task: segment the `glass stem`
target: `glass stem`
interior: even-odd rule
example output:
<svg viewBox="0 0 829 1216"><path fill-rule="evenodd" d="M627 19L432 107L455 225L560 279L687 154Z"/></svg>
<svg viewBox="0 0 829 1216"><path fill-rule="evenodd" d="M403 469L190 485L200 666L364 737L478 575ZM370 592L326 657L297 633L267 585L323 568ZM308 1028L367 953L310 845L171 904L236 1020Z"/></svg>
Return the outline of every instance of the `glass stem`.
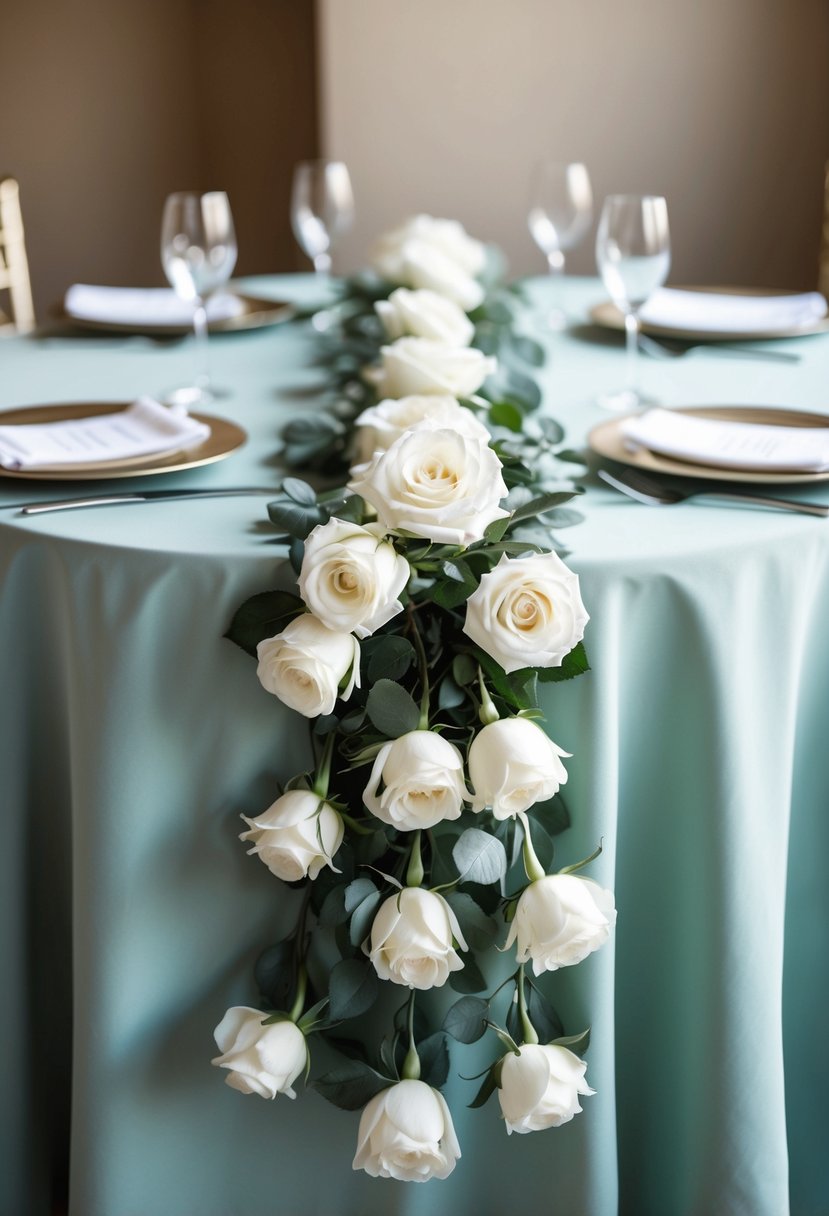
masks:
<svg viewBox="0 0 829 1216"><path fill-rule="evenodd" d="M633 312L625 312L626 351L626 387L632 393L638 396L638 347L639 323L637 315Z"/></svg>
<svg viewBox="0 0 829 1216"><path fill-rule="evenodd" d="M195 380L196 387L203 392L208 392L210 384L210 379L208 357L208 332L206 308L204 299L197 297L194 307L193 322L196 350L196 362L197 372Z"/></svg>
<svg viewBox="0 0 829 1216"><path fill-rule="evenodd" d="M332 267L332 261L331 256L327 253L319 253L313 257L313 262L315 273L320 274L330 274Z"/></svg>
<svg viewBox="0 0 829 1216"><path fill-rule="evenodd" d="M566 324L566 318L562 304L562 284L565 268L565 254L559 249L550 251L547 255L548 267L552 282L552 298L553 306L549 315L549 323L551 330L555 333L562 331Z"/></svg>

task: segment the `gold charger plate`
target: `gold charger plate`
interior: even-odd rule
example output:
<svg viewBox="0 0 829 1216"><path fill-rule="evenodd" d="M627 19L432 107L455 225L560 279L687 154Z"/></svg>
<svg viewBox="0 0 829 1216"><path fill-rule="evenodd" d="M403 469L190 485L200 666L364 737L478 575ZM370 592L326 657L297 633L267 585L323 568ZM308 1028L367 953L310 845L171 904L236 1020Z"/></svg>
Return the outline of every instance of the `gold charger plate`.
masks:
<svg viewBox="0 0 829 1216"><path fill-rule="evenodd" d="M236 424L218 416L193 412L191 417L210 426L211 432L207 439L193 446L170 453L88 463L71 467L31 470L13 470L0 467L0 476L33 481L82 481L141 477L185 470L213 463L229 456L246 442L247 433ZM55 404L0 411L0 425L44 423L77 419L122 411L128 407L128 402L96 402L88 403Z"/></svg>
<svg viewBox="0 0 829 1216"><path fill-rule="evenodd" d="M265 327L289 320L295 313L294 305L286 302L260 298L240 293L233 293L243 304L243 311L235 316L208 322L208 332L213 333L236 332ZM64 305L60 307L60 318L76 327L95 331L146 336L164 337L187 336L193 332L193 324L138 324L81 317L67 311Z"/></svg>
<svg viewBox="0 0 829 1216"><path fill-rule="evenodd" d="M613 417L593 428L587 438L588 446L599 455L645 471L699 479L762 484L811 484L829 480L829 472L798 473L749 471L686 461L660 454L643 447L629 448L621 430L622 423L639 412ZM676 407L672 412L723 421L734 421L767 425L810 427L823 426L829 428L829 415L771 407L741 406Z"/></svg>
<svg viewBox="0 0 829 1216"><path fill-rule="evenodd" d="M709 330L698 330L668 327L646 322L641 323L642 332L655 337L673 338L689 341L723 342L776 340L829 332L829 313L819 320L805 325L783 330L752 331L747 333L739 330L713 332ZM591 308L589 316L594 323L605 328L623 331L625 327L623 314L612 301L607 300ZM777 290L766 290L743 288L718 288L684 287L680 290L712 294L745 295L766 296L800 294Z"/></svg>

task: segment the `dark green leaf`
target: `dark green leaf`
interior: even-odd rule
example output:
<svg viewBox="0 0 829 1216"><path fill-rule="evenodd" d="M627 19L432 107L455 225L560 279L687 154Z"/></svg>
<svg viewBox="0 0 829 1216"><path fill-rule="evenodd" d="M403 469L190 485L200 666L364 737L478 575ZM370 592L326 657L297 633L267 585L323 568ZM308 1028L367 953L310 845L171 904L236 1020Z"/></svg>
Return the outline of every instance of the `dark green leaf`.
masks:
<svg viewBox="0 0 829 1216"><path fill-rule="evenodd" d="M542 367L546 360L546 352L544 347L536 340L526 336L510 333L509 338L509 346L518 358L525 363L534 367Z"/></svg>
<svg viewBox="0 0 829 1216"><path fill-rule="evenodd" d="M511 522L508 516L503 518L497 519L487 526L484 533L484 539L489 542L496 542L502 539Z"/></svg>
<svg viewBox="0 0 829 1216"><path fill-rule="evenodd" d="M255 658L258 643L281 632L290 621L306 609L299 596L283 591L267 591L255 595L243 603L235 614L225 636Z"/></svg>
<svg viewBox="0 0 829 1216"><path fill-rule="evenodd" d="M498 931L498 927L494 919L486 914L468 893L455 890L446 893L444 897L454 912L468 946L473 950L482 950L490 946Z"/></svg>
<svg viewBox="0 0 829 1216"><path fill-rule="evenodd" d="M484 1105L497 1087L496 1072L495 1066L488 1070L475 1098L467 1107L471 1109L478 1108Z"/></svg>
<svg viewBox="0 0 829 1216"><path fill-rule="evenodd" d="M421 1064L421 1079L427 1084L435 1088L439 1088L444 1085L448 1077L449 1065L449 1054L445 1035L439 1031L418 1042L417 1049Z"/></svg>
<svg viewBox="0 0 829 1216"><path fill-rule="evenodd" d="M344 922L348 917L348 913L345 907L345 895L346 885L340 881L326 895L319 912L319 920L321 925L331 927Z"/></svg>
<svg viewBox="0 0 829 1216"><path fill-rule="evenodd" d="M588 1028L579 1034L574 1035L557 1037L550 1041L550 1045L554 1045L561 1046L578 1053L583 1053L588 1049L590 1038L590 1028Z"/></svg>
<svg viewBox="0 0 829 1216"><path fill-rule="evenodd" d="M367 669L368 680L373 684L384 678L393 681L399 680L407 671L415 659L415 652L413 646L407 639L393 635L387 635L380 638L376 647L372 650Z"/></svg>
<svg viewBox="0 0 829 1216"><path fill-rule="evenodd" d="M537 676L541 682L556 682L568 680L586 672L590 669L583 643L579 642L575 648L569 652L559 667L552 667L540 669Z"/></svg>
<svg viewBox="0 0 829 1216"><path fill-rule="evenodd" d="M274 1008L283 1009L287 1007L295 980L293 951L294 947L293 940L287 940L268 947L259 955L254 966L254 979L262 995Z"/></svg>
<svg viewBox="0 0 829 1216"><path fill-rule="evenodd" d="M571 500L573 496L572 492L559 491L541 495L532 499L512 513L511 520L513 524L525 519L532 519L563 503Z"/></svg>
<svg viewBox="0 0 829 1216"><path fill-rule="evenodd" d="M510 401L495 402L490 408L489 415L489 420L493 425L507 428L514 432L521 432L524 421L524 416L521 410Z"/></svg>
<svg viewBox="0 0 829 1216"><path fill-rule="evenodd" d="M304 540L317 524L324 523L327 517L324 511L316 505L301 505L286 498L273 501L268 504L268 513L271 520L276 526L289 535Z"/></svg>
<svg viewBox="0 0 829 1216"><path fill-rule="evenodd" d="M477 993L482 991L487 987L487 983L480 969L470 953L465 953L464 958L464 965L462 969L451 973L449 979L450 986L456 991L466 993Z"/></svg>
<svg viewBox="0 0 829 1216"><path fill-rule="evenodd" d="M457 686L451 676L447 675L440 684L438 694L438 706L441 710L454 708L464 703L466 699L466 695L462 689Z"/></svg>
<svg viewBox="0 0 829 1216"><path fill-rule="evenodd" d="M455 656L452 665L452 675L455 682L460 686L465 686L471 683L477 678L478 670L477 662L468 654L463 653Z"/></svg>
<svg viewBox="0 0 829 1216"><path fill-rule="evenodd" d="M460 837L453 847L452 855L462 880L487 885L500 881L506 871L506 857L503 845L495 836L476 828L469 828Z"/></svg>
<svg viewBox="0 0 829 1216"><path fill-rule="evenodd" d="M357 959L345 959L338 963L331 972L329 982L330 1015L333 1020L347 1019L360 1016L369 1010L379 995L380 982L373 967L370 962Z"/></svg>
<svg viewBox="0 0 829 1216"><path fill-rule="evenodd" d="M380 679L372 688L367 699L367 712L374 726L389 738L396 738L418 728L420 717L420 709L408 692L399 685L388 679Z"/></svg>
<svg viewBox="0 0 829 1216"><path fill-rule="evenodd" d="M564 831L570 826L571 820L566 804L560 794L556 794L553 798L533 806L530 813L533 821L538 821L549 835L554 836Z"/></svg>
<svg viewBox="0 0 829 1216"><path fill-rule="evenodd" d="M370 1099L394 1083L360 1060L350 1060L338 1066L313 1082L314 1087L325 1099L342 1109L354 1111L363 1108Z"/></svg>
<svg viewBox="0 0 829 1216"><path fill-rule="evenodd" d="M463 996L449 1008L444 1019L442 1029L458 1041L467 1044L473 1043L482 1037L487 1028L486 1023L489 1016L489 1005L487 1001L473 996Z"/></svg>
<svg viewBox="0 0 829 1216"><path fill-rule="evenodd" d="M546 440L551 443L560 443L564 436L564 430L560 423L548 415L538 418L538 426ZM557 457L561 458L561 453L557 453Z"/></svg>

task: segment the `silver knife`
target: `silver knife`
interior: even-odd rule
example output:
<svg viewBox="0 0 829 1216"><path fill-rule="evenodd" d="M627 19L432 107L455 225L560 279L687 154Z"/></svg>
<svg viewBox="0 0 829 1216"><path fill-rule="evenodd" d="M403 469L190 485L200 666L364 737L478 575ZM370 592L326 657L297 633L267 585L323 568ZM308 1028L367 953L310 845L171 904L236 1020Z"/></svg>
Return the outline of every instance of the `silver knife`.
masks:
<svg viewBox="0 0 829 1216"><path fill-rule="evenodd" d="M226 488L204 489L152 490L106 494L77 498L26 503L4 504L0 509L19 508L18 514L26 516L60 511L145 502L230 496L263 495L276 497L280 491L273 487L224 487Z"/></svg>

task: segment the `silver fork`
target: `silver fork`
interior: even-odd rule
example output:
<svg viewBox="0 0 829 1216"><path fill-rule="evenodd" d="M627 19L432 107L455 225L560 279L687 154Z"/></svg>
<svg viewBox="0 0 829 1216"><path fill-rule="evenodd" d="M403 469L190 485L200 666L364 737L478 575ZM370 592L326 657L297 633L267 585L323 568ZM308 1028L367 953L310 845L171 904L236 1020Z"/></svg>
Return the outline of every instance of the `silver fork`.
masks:
<svg viewBox="0 0 829 1216"><path fill-rule="evenodd" d="M650 356L663 359L671 359L680 358L697 350L703 350L707 353L739 358L744 358L791 363L800 362L800 356L791 352L775 351L732 346L720 342L687 344L683 342L674 346L668 339L657 340L647 334L639 333L638 342L641 350Z"/></svg>
<svg viewBox="0 0 829 1216"><path fill-rule="evenodd" d="M604 469L598 469L598 477L629 497L648 505L673 505L692 498L715 498L741 502L748 506L780 509L824 518L829 517L829 505L810 503L756 494L750 491L713 489L707 490L679 490L665 485L653 478L642 474L639 470L629 469L613 474Z"/></svg>

